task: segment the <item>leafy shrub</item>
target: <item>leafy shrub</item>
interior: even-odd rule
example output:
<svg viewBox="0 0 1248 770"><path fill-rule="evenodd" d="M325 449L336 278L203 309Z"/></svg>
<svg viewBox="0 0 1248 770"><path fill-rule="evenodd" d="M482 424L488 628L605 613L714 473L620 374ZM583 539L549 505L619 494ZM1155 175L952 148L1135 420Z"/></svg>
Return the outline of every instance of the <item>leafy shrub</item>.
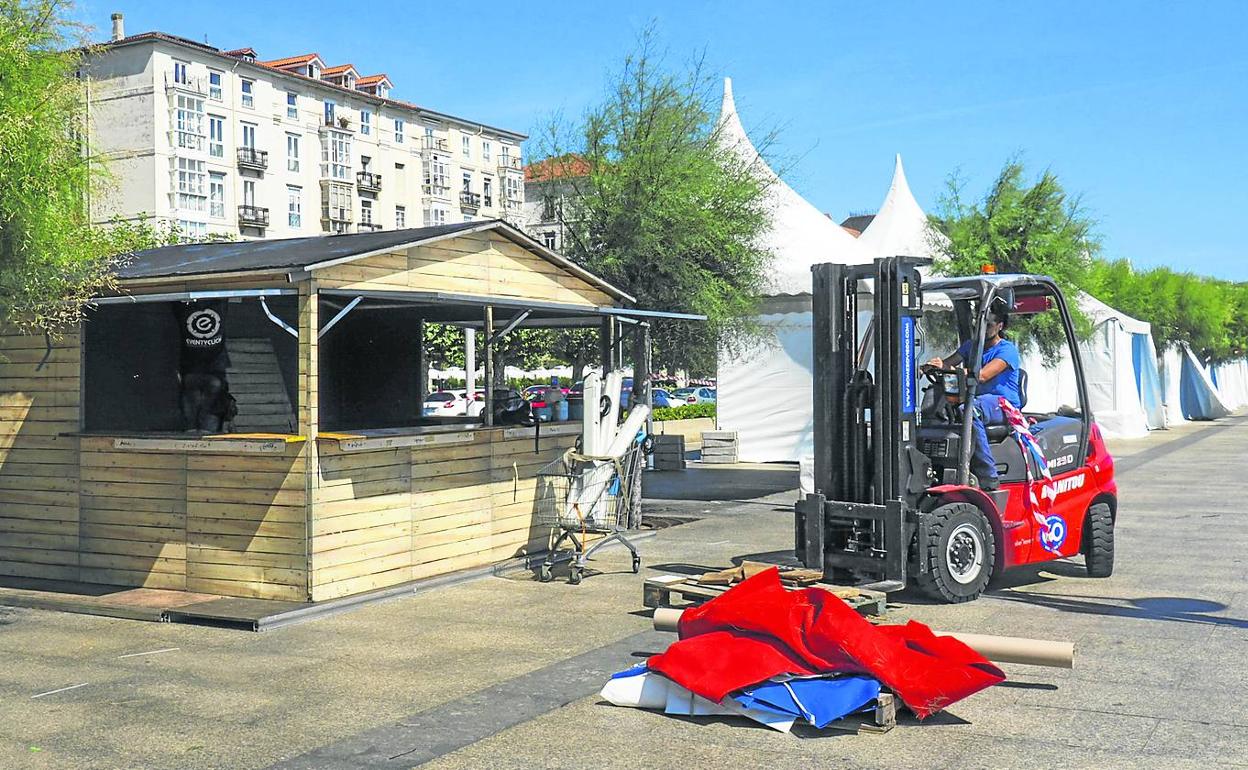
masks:
<svg viewBox="0 0 1248 770"><path fill-rule="evenodd" d="M697 403L695 404L687 404L675 407L659 407L654 410L653 419L657 421L665 421L700 418L714 418L716 414L716 403Z"/></svg>

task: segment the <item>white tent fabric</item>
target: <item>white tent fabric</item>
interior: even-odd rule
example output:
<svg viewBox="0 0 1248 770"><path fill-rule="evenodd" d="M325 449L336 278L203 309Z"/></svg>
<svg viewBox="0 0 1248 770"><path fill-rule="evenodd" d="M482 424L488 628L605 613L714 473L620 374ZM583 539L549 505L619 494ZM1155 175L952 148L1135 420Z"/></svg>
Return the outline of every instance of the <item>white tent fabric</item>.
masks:
<svg viewBox="0 0 1248 770"><path fill-rule="evenodd" d="M871 260L862 256L856 239L797 193L766 164L746 133L737 113L730 78L725 78L719 125L719 142L747 164L754 164L756 171L767 186L767 203L772 215L772 227L766 238L766 244L775 256L770 280L773 295L810 293L811 284L810 266L825 262L855 264Z"/></svg>
<svg viewBox="0 0 1248 770"><path fill-rule="evenodd" d="M936 257L939 253L938 243L947 239L940 233L930 228L927 217L910 190L900 154L895 157L894 175L889 190L878 212L858 239L859 246L870 259L899 255Z"/></svg>
<svg viewBox="0 0 1248 770"><path fill-rule="evenodd" d="M1233 410L1222 398L1209 373L1185 343L1167 349L1164 356L1165 401L1167 416L1173 423L1183 420L1213 420L1229 415Z"/></svg>
<svg viewBox="0 0 1248 770"><path fill-rule="evenodd" d="M1223 403L1232 410L1236 410L1248 405L1248 358L1219 364L1212 367L1210 372Z"/></svg>

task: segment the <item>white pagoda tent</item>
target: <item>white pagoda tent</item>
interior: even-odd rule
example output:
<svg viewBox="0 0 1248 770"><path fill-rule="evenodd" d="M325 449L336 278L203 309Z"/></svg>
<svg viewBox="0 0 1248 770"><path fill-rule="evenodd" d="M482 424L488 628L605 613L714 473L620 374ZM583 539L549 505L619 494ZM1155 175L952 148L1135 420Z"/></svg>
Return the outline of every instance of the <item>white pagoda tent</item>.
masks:
<svg viewBox="0 0 1248 770"><path fill-rule="evenodd" d="M765 243L774 256L769 295L763 298L758 322L770 332L765 341L744 350L721 350L718 365L718 427L739 432L739 458L744 461L794 461L813 451L812 389L813 355L810 266L825 262L856 264L870 261L853 236L803 198L767 165L749 138L736 111L731 80L726 78L719 122L719 140L723 147L754 166L767 187L767 202L773 222Z"/></svg>

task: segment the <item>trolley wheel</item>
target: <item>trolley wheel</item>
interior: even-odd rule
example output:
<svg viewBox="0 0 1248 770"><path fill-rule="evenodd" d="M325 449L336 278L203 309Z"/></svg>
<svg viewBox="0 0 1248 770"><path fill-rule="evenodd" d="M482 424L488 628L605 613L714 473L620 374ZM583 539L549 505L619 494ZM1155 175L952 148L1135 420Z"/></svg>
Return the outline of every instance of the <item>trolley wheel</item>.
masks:
<svg viewBox="0 0 1248 770"><path fill-rule="evenodd" d="M550 563L543 563L540 568L539 577L540 582L544 583L549 582L553 579L553 575Z"/></svg>
<svg viewBox="0 0 1248 770"><path fill-rule="evenodd" d="M573 568L569 576L569 583L572 585L576 585L580 584L583 576L583 569L578 567L573 567Z"/></svg>
<svg viewBox="0 0 1248 770"><path fill-rule="evenodd" d="M634 554L632 560L632 572L637 575L640 571L641 563L641 556Z"/></svg>

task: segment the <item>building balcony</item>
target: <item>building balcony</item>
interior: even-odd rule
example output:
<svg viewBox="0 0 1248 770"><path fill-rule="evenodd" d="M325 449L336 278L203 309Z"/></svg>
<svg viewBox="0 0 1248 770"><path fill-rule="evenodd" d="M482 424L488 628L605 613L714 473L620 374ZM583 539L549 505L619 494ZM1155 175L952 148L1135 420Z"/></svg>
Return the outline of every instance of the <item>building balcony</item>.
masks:
<svg viewBox="0 0 1248 770"><path fill-rule="evenodd" d="M422 192L426 195L435 197L446 198L450 198L450 187L444 184L430 183L422 184Z"/></svg>
<svg viewBox="0 0 1248 770"><path fill-rule="evenodd" d="M362 222L357 225L357 232L376 232L383 229L382 225L373 223L366 223Z"/></svg>
<svg viewBox="0 0 1248 770"><path fill-rule="evenodd" d="M380 193L382 182L382 175L371 172L361 171L356 173L357 187L362 191L367 191L376 193Z"/></svg>
<svg viewBox="0 0 1248 770"><path fill-rule="evenodd" d="M240 226L246 226L262 228L267 228L269 224L269 209L266 207L260 207L248 205L240 205L238 208L238 219Z"/></svg>
<svg viewBox="0 0 1248 770"><path fill-rule="evenodd" d="M423 138L422 151L427 152L432 152L449 153L449 144L446 139L427 136Z"/></svg>
<svg viewBox="0 0 1248 770"><path fill-rule="evenodd" d="M237 150L237 163L240 168L249 168L254 170L263 171L267 169L268 161L268 152L249 147L239 147Z"/></svg>
<svg viewBox="0 0 1248 770"><path fill-rule="evenodd" d="M476 193L466 190L460 192L459 197L459 203L461 210L467 213L474 213L480 208L482 198L481 194Z"/></svg>
<svg viewBox="0 0 1248 770"><path fill-rule="evenodd" d="M164 83L167 91L178 91L199 96L207 96L208 90L206 78L199 76L190 76L180 79L175 78L173 74L167 72L164 76Z"/></svg>
<svg viewBox="0 0 1248 770"><path fill-rule="evenodd" d="M338 223L351 223L353 220L353 210L349 207L323 206L322 211L322 219L329 222Z"/></svg>
<svg viewBox="0 0 1248 770"><path fill-rule="evenodd" d="M498 160L498 168L500 172L508 172L506 171L521 172L523 169L521 159L518 157L504 156L500 156Z"/></svg>

